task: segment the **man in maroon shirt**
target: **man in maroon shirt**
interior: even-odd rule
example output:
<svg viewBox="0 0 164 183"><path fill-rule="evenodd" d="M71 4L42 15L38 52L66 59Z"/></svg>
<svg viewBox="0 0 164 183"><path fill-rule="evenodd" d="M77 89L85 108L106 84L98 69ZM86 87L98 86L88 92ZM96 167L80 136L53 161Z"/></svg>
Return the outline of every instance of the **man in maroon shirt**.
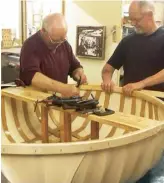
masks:
<svg viewBox="0 0 164 183"><path fill-rule="evenodd" d="M81 78L81 84L87 83L87 79L84 73L83 68L80 64L76 57L74 55L71 46L66 39L67 30L67 26L66 22L64 18L61 14L55 14L51 14L45 17L42 24L42 29L33 35L25 41L23 45L21 50L20 61L20 79L27 85L31 85L38 88L45 90L51 91L58 92L65 96L71 96L79 94L79 90L74 86L67 84L68 76L69 75L76 81Z"/></svg>

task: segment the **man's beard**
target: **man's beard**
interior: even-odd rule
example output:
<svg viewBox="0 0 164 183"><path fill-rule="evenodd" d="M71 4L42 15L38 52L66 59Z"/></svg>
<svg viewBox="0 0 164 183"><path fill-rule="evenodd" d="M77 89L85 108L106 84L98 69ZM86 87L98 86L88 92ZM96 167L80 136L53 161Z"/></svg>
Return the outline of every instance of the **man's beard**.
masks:
<svg viewBox="0 0 164 183"><path fill-rule="evenodd" d="M142 29L138 28L135 28L135 32L138 34L144 34L145 33Z"/></svg>

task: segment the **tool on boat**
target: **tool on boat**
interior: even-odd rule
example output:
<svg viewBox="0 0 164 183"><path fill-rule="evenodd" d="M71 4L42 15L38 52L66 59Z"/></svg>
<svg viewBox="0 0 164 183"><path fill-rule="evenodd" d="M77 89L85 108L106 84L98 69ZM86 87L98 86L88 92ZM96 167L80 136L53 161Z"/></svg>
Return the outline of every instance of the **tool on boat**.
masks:
<svg viewBox="0 0 164 183"><path fill-rule="evenodd" d="M37 100L35 104L35 108L34 110L35 112L38 103L45 103L47 107L52 106L56 106L61 107L65 110L70 109L74 109L74 110L83 114L95 114L101 116L109 115L114 113L114 111L109 109L98 106L99 102L91 94L92 98L93 99L83 99L85 98L80 96L66 97L60 97L53 94L54 95L50 96L43 100L39 101Z"/></svg>

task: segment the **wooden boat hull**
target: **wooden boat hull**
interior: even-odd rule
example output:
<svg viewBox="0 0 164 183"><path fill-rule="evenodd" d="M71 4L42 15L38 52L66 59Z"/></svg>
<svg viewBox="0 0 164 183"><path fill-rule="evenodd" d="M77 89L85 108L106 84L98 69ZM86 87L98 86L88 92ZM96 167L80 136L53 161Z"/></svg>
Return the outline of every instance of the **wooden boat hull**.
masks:
<svg viewBox="0 0 164 183"><path fill-rule="evenodd" d="M164 104L159 100L154 97L148 96L141 92L134 93L133 97L127 97L123 96L120 89L111 94L104 94L98 86L93 87L89 86L83 88L85 97L89 97L90 91L98 98L104 107L109 107L117 112L115 115L108 117L96 117L92 115L85 117L71 111L71 125L64 124L62 119L64 111L56 108L50 108L46 111L43 106L39 106L34 114L34 101L38 98L43 98L49 94L37 91L30 88L24 89L20 88L4 89L2 93L2 171L11 183L66 183L81 183L85 182L90 183L107 183L111 182L118 183L125 183L128 181L136 181L158 162L163 152L164 128ZM48 139L49 143L45 142L46 139L45 134L46 128L42 124L45 119L44 115L47 111L48 117ZM98 131L94 130L98 127ZM65 134L70 131L70 134Z"/></svg>

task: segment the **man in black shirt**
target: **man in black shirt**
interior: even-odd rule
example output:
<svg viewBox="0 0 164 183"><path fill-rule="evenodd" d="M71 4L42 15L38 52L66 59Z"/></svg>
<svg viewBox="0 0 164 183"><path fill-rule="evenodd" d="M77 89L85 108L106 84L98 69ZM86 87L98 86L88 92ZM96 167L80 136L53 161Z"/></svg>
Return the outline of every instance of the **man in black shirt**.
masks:
<svg viewBox="0 0 164 183"><path fill-rule="evenodd" d="M155 22L154 17L154 6L152 2L146 1L133 1L130 6L129 11L129 16L132 24L135 28L136 32L122 39L118 46L104 67L102 71L102 80L103 78L102 89L108 92L112 88L113 84L111 80L113 73L115 69L120 69L121 66L123 66L124 72L124 81L123 92L128 95L131 95L134 90L148 89L149 90L164 91L164 27L158 28Z"/></svg>

